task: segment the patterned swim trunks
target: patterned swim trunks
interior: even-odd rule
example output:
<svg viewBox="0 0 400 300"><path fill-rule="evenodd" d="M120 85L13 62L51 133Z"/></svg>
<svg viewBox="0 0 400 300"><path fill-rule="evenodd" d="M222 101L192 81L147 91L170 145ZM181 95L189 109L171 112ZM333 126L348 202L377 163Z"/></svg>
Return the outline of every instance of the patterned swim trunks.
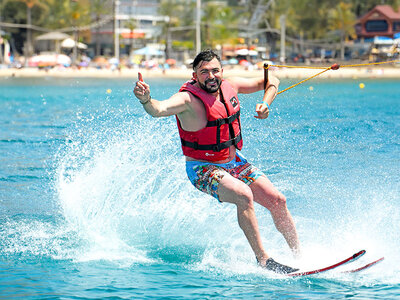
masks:
<svg viewBox="0 0 400 300"><path fill-rule="evenodd" d="M221 180L227 173L240 180L246 184L249 185L259 177L264 175L259 169L249 163L241 153L237 151L236 156L232 161L223 164L219 164L196 161L186 161L186 171L190 181L197 189L214 197L221 202L217 193L219 184Z"/></svg>

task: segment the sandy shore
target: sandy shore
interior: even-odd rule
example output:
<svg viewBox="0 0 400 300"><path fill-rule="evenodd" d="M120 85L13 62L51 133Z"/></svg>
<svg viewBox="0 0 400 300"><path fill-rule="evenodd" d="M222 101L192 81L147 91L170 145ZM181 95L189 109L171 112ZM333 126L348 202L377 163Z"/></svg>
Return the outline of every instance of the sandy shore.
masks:
<svg viewBox="0 0 400 300"><path fill-rule="evenodd" d="M136 78L139 71L142 73L144 78L180 78L184 79L191 78L192 70L188 69L170 69L165 71L159 70L133 69L124 68L119 71L117 70L88 68L82 69L61 69L55 68L48 70L40 70L36 68L31 68L15 69L11 68L9 69L0 69L0 78L15 77L53 77L76 78ZM356 67L344 67L337 70L330 70L317 77L320 78L400 78L400 63L396 67L380 66ZM285 68L275 68L271 67L270 73L280 78L289 78L304 79L314 75L323 70L317 69ZM224 68L224 77L236 76L245 77L254 77L263 76L263 69L253 70L246 70L242 68L237 67L233 68Z"/></svg>

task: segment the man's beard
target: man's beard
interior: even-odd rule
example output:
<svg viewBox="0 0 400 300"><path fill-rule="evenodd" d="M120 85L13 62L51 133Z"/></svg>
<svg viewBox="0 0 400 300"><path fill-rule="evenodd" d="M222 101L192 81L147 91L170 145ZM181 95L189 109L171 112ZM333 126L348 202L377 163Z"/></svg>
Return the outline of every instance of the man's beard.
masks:
<svg viewBox="0 0 400 300"><path fill-rule="evenodd" d="M213 79L207 79L205 82L205 84L198 82L200 87L204 90L209 93L214 93L218 91L220 87L221 83L221 79L215 78ZM213 84L215 81L216 85L216 86L211 87L207 87L207 84L212 82Z"/></svg>

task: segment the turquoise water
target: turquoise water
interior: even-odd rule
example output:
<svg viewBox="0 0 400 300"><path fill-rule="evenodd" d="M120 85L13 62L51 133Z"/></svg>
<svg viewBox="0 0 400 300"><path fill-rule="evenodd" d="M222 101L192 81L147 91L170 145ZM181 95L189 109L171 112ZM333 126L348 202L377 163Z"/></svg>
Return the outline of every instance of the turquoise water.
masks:
<svg viewBox="0 0 400 300"><path fill-rule="evenodd" d="M400 297L400 233L400 83L395 80L363 80L365 88L359 89L360 80L334 81L313 81L282 94L271 107L272 111L267 121L253 118L255 105L262 94L242 96L242 122L245 140L244 155L267 174L274 184L287 196L288 204L297 225L304 252L300 260L294 260L283 239L277 232L268 213L257 205L256 210L264 243L269 253L279 261L306 269L322 267L366 248L367 254L351 266L357 266L385 255L384 262L362 273L342 274L351 264L334 271L306 278L285 278L260 269L236 221L235 207L220 203L194 189L186 178L174 118L153 119L146 115L131 93L133 80L99 79L32 79L2 78L0 85L0 299L99 299L106 298L139 299L151 298L178 299L252 299L394 299ZM150 80L153 98L162 99L177 91L181 80ZM282 81L282 88L291 83Z"/></svg>

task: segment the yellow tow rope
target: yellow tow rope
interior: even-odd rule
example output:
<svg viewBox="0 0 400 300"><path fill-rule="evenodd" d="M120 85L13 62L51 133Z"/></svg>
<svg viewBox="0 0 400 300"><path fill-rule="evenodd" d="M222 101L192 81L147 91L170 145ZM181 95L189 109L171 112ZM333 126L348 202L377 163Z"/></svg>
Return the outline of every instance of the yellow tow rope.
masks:
<svg viewBox="0 0 400 300"><path fill-rule="evenodd" d="M296 68L317 69L324 69L324 70L291 86L277 93L277 95L278 95L303 83L322 74L327 71L332 70L338 70L339 68L354 67L368 66L373 65L377 65L393 63L400 62L400 60L394 60L390 61L380 62L370 63L358 64L344 65L340 66L339 64L334 64L328 67L319 67L301 66L279 65L272 65L273 67L284 68ZM264 65L264 86L265 88L268 81L268 69L269 69L271 65L265 64Z"/></svg>

